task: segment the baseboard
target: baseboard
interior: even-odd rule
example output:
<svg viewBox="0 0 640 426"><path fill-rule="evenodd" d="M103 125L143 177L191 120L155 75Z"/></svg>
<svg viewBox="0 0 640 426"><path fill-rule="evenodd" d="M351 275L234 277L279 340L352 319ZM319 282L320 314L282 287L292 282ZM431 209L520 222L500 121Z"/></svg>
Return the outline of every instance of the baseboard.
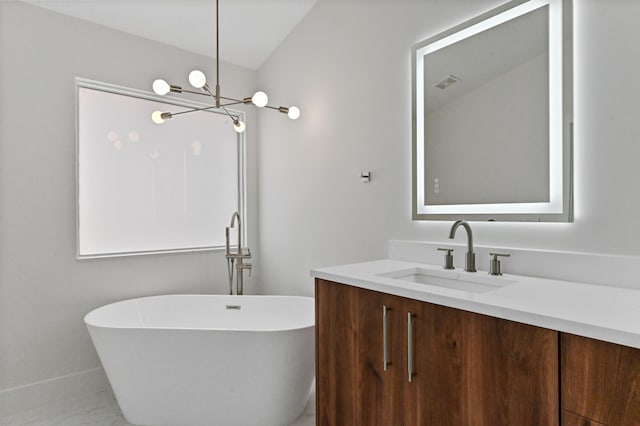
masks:
<svg viewBox="0 0 640 426"><path fill-rule="evenodd" d="M110 391L110 386L102 367L58 377L34 383L7 389L0 391L0 416L9 416L18 412L29 410L66 400L104 391Z"/></svg>

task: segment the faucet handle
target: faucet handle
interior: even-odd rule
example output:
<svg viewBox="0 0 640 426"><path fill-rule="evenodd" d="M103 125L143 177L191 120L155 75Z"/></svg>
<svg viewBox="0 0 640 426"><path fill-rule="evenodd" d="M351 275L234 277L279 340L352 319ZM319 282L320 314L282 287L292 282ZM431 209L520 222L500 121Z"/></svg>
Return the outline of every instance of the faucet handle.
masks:
<svg viewBox="0 0 640 426"><path fill-rule="evenodd" d="M501 265L500 261L497 257L510 257L510 254L502 253L488 253L494 258L490 260L490 269L489 274L495 276L501 276L502 274L501 269Z"/></svg>
<svg viewBox="0 0 640 426"><path fill-rule="evenodd" d="M455 249L445 248L437 248L438 251L446 251L445 258L445 262L442 269L446 269L450 270L455 269L453 265L453 257L452 253Z"/></svg>

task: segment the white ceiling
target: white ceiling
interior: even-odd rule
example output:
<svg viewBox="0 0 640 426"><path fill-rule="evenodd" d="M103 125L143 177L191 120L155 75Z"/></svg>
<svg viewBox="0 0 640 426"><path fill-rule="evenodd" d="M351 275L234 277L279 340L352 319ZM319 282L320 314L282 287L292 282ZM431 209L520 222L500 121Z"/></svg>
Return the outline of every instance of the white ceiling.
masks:
<svg viewBox="0 0 640 426"><path fill-rule="evenodd" d="M215 57L215 0L23 0L22 1L78 18L211 57ZM220 0L219 8L220 34L220 60L252 69L258 69L269 56L314 5L318 0Z"/></svg>

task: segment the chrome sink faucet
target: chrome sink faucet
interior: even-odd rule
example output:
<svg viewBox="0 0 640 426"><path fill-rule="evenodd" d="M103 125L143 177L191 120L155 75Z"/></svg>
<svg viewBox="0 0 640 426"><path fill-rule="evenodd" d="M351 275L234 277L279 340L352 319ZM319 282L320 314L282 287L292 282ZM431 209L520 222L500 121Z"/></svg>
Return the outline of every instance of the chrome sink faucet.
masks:
<svg viewBox="0 0 640 426"><path fill-rule="evenodd" d="M233 295L233 286L234 264L237 259L236 270L237 278L236 295L243 295L243 276L244 270L248 270L251 275L252 264L248 263L244 263L244 259L248 259L251 258L251 253L248 247L246 253L244 253L241 245L242 237L242 232L241 221L239 213L237 211L232 214L230 227L226 227L225 233L226 237L226 252L225 256L227 260L229 277L229 294ZM234 227L237 218L238 238L237 237L238 245L235 253L231 252L229 235L230 229Z"/></svg>
<svg viewBox="0 0 640 426"><path fill-rule="evenodd" d="M467 236L467 240L468 248L465 259L465 272L476 272L475 261L475 254L473 251L473 240L471 228L467 222L463 220L457 220L452 226L450 231L449 238L452 239L455 237L455 234L458 227L461 226L466 230Z"/></svg>

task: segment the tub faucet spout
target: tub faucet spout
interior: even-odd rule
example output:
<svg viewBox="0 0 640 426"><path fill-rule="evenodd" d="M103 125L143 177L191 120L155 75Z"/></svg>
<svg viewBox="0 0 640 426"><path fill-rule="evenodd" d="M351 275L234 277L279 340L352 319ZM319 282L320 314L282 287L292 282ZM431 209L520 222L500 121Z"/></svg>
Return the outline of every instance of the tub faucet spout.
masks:
<svg viewBox="0 0 640 426"><path fill-rule="evenodd" d="M455 234L458 227L461 226L466 230L467 235L467 239L468 249L466 254L465 263L465 272L476 272L475 263L475 254L473 251L473 240L471 228L467 222L463 220L457 220L452 226L450 231L449 238L452 239L455 237Z"/></svg>
<svg viewBox="0 0 640 426"><path fill-rule="evenodd" d="M238 227L238 240L237 238L238 244L238 248L237 253L239 254L241 250L241 238L242 234L241 229L241 220L238 212L237 211L233 213L231 220L230 227L226 228L228 230L236 225L235 224L236 219L237 217ZM229 242L228 231L227 234L226 245L227 255L231 255L229 248Z"/></svg>

